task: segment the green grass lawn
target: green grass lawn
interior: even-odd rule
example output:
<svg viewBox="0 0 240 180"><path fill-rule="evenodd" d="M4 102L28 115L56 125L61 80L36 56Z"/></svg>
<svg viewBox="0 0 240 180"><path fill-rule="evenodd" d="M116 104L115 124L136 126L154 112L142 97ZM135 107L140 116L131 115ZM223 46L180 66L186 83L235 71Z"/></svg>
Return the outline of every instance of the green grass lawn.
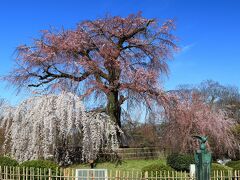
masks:
<svg viewBox="0 0 240 180"><path fill-rule="evenodd" d="M165 158L158 158L160 159L156 159L142 160L144 159L136 160L122 160L122 163L119 165L114 164L116 163L105 162L101 163L97 163L97 164L96 168L101 169L101 168L116 171L114 170L127 171L141 171L142 168L151 164L162 163L166 164L166 162ZM87 164L76 164L78 165L73 165L69 167L71 168L89 168L91 167Z"/></svg>
<svg viewBox="0 0 240 180"><path fill-rule="evenodd" d="M146 160L142 159L138 160L123 160L121 165L116 166L116 164L108 162L101 163L97 163L97 166L94 168L101 169L107 169L110 174L112 174L113 177L115 177L117 172L121 174L118 174L118 176L122 177L126 177L129 172L130 177L137 178L143 177L143 174L141 174L142 170L142 168L149 165L158 163L165 164L166 164L166 159L164 158L161 158L157 159L152 159ZM74 168L84 169L84 168L88 169L91 167L87 164L76 164L78 165L73 165L68 168ZM188 176L188 173L186 173L174 172L179 175L178 176L179 178ZM150 174L149 174L150 176L152 175Z"/></svg>

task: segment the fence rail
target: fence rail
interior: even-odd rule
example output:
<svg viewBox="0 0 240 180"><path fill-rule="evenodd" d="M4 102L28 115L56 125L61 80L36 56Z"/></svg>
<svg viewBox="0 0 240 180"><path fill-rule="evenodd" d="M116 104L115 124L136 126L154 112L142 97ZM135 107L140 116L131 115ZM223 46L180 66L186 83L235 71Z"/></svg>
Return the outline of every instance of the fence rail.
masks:
<svg viewBox="0 0 240 180"><path fill-rule="evenodd" d="M131 159L147 159L158 158L158 157L163 155L164 154L162 150L158 147L145 147L143 148L120 148L116 151L119 156L124 160Z"/></svg>
<svg viewBox="0 0 240 180"><path fill-rule="evenodd" d="M157 172L149 172L151 173L145 172L145 173L137 171L118 171L120 170L113 171L109 170L106 176L98 177L94 177L94 174L89 174L76 177L76 170L68 168L66 169L58 169L54 170L48 169L30 168L18 167L9 167L5 166L0 168L0 180L195 180L195 178L190 176L190 174L186 172L167 171ZM211 180L240 180L240 170L238 171L216 171L212 172Z"/></svg>

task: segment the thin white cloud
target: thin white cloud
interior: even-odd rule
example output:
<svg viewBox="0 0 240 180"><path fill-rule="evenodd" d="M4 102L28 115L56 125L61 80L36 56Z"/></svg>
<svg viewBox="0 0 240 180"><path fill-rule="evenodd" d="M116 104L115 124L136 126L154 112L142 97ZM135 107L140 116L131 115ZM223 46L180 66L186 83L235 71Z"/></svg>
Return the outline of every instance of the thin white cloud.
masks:
<svg viewBox="0 0 240 180"><path fill-rule="evenodd" d="M196 44L197 43L193 43L183 46L180 52L183 53L185 53L192 49Z"/></svg>

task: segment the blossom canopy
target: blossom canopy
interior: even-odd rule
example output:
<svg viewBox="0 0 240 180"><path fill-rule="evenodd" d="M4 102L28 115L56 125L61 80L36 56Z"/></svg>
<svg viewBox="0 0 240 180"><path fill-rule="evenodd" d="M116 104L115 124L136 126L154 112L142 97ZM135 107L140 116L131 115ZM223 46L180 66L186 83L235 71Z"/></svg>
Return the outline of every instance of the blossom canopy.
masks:
<svg viewBox="0 0 240 180"><path fill-rule="evenodd" d="M55 31L56 30L46 30L42 31L42 35L40 39L35 39L32 45L22 45L17 48L16 68L5 78L10 82L20 88L24 86L46 89L53 91L57 90L68 90L78 92L83 96L87 96L91 95L98 98L100 94L105 101L101 101L102 105L107 103L106 110L110 117L120 125L120 107L123 102L130 99L135 95L147 102L148 100L157 96L163 96L163 92L162 87L158 83L161 76L168 73L168 69L167 60L172 58L173 52L177 50L176 39L172 32L175 28L174 21L170 20L160 23L155 19L149 19L142 17L141 12L124 17L114 16L115 17L108 16L104 18L91 21L90 20L79 23L75 29Z"/></svg>

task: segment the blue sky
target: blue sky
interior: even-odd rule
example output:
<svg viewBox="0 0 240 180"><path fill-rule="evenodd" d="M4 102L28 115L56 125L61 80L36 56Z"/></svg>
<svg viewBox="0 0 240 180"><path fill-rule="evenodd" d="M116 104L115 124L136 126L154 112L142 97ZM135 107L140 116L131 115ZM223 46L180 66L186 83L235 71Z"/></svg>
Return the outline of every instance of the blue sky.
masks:
<svg viewBox="0 0 240 180"><path fill-rule="evenodd" d="M240 48L240 1L236 0L70 0L66 1L62 0L40 0L36 1L18 0L4 0L0 2L0 23L1 27L0 36L0 76L7 74L14 66L14 51L16 47L21 44L27 44L31 42L31 39L39 37L39 30L48 29L52 26L58 28L74 28L77 23L82 20L99 18L107 14L126 16L131 13L142 11L144 17L163 19L175 18L177 27L175 33L179 39L179 45L183 50L175 56L174 60L169 63L170 67L170 73L164 84L167 89L173 89L180 84L195 84L207 79L216 80L223 84L235 85L240 87L240 60L239 56ZM0 82L0 97L6 98L13 104L17 103L28 95L28 92L17 95L12 87L6 87L6 83Z"/></svg>

